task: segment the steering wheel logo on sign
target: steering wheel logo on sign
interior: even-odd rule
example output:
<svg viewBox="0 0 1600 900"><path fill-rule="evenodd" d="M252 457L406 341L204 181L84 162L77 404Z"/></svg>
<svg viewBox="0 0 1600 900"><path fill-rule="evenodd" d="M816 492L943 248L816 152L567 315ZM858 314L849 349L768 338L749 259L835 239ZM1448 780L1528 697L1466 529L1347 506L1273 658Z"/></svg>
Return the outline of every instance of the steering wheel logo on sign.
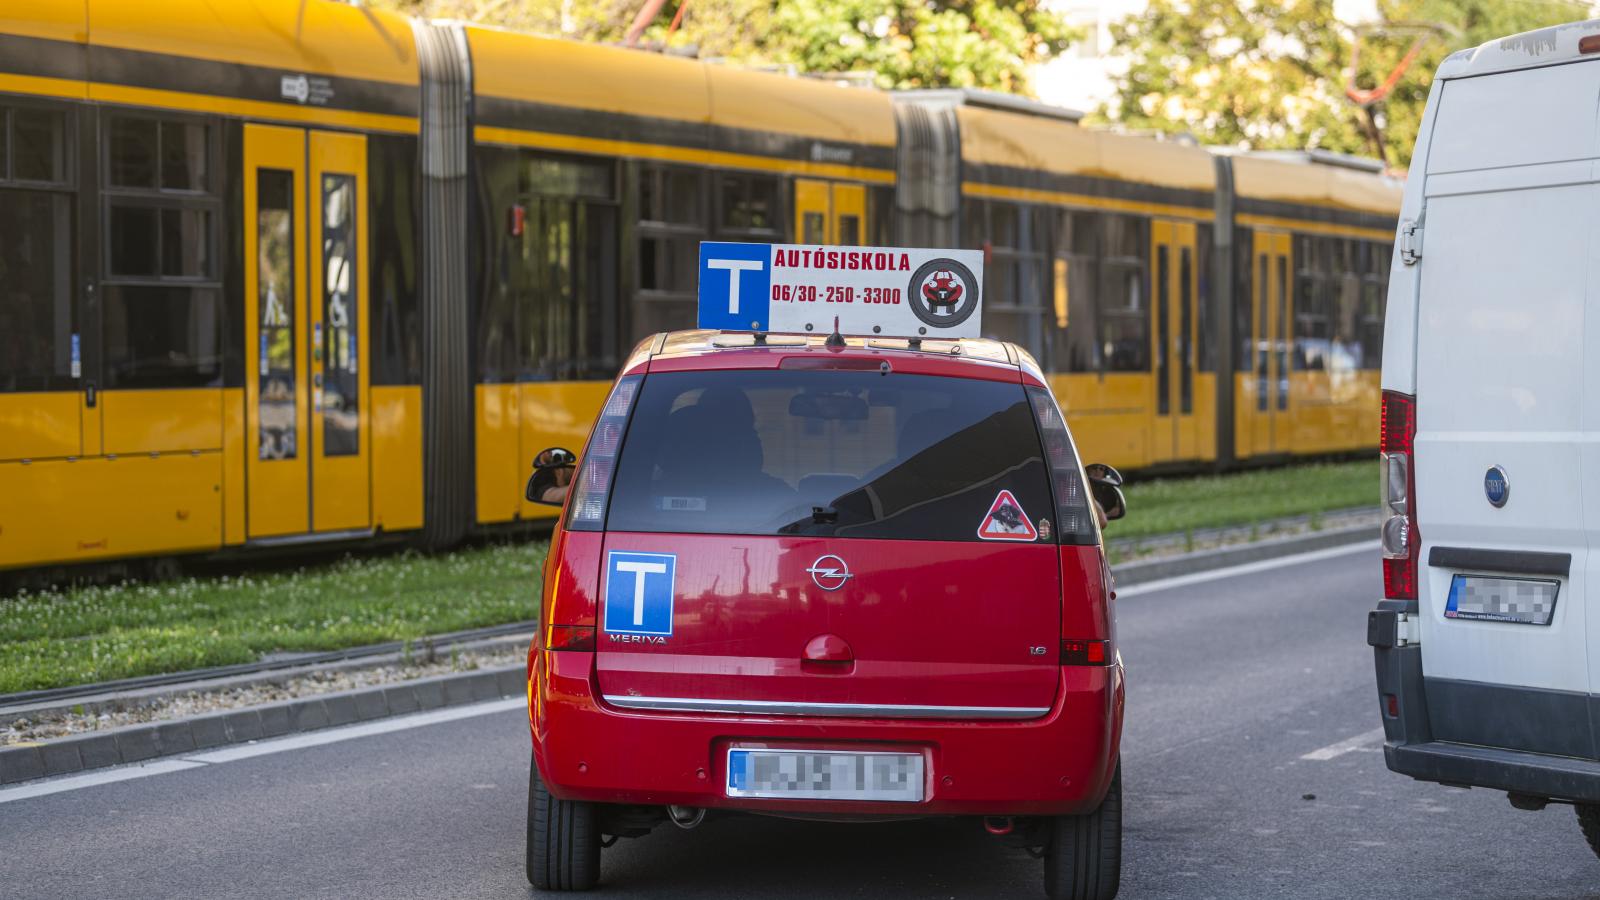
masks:
<svg viewBox="0 0 1600 900"><path fill-rule="evenodd" d="M951 258L937 258L926 262L913 273L908 290L911 309L918 319L927 325L937 328L948 328L961 324L978 309L980 289L969 267Z"/></svg>

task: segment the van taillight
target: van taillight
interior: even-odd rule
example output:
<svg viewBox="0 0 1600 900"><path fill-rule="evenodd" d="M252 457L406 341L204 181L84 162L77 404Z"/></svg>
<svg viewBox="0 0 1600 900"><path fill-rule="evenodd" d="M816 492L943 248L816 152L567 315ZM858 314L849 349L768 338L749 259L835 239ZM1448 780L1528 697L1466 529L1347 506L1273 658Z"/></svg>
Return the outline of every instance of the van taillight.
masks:
<svg viewBox="0 0 1600 900"><path fill-rule="evenodd" d="M1420 539L1416 528L1414 446L1417 423L1415 397L1385 390L1382 395L1381 433L1380 438L1381 488L1384 519L1381 532L1385 596L1389 599L1414 600L1418 597L1418 547Z"/></svg>
<svg viewBox="0 0 1600 900"><path fill-rule="evenodd" d="M598 531L603 529L608 498L630 409L643 376L627 376L618 381L601 412L590 438L564 525L565 529L581 531Z"/></svg>

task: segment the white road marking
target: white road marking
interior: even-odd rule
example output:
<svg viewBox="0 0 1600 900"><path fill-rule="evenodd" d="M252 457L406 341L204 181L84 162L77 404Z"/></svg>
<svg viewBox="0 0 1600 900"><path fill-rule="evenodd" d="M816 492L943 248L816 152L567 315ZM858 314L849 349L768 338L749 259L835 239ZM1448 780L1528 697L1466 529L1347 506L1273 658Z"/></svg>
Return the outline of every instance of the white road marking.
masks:
<svg viewBox="0 0 1600 900"><path fill-rule="evenodd" d="M1380 727L1371 731L1360 734L1302 755L1299 759L1311 761L1328 761L1351 752L1368 748L1372 745L1382 743L1384 736L1384 729Z"/></svg>
<svg viewBox="0 0 1600 900"><path fill-rule="evenodd" d="M527 702L525 698L515 697L464 706L448 708L235 746L218 750L34 782L0 790L0 804L113 783L318 746L523 708Z"/></svg>
<svg viewBox="0 0 1600 900"><path fill-rule="evenodd" d="M1373 552L1379 549L1379 541L1369 541L1301 553L1143 583L1115 590L1118 599L1167 590L1223 579L1309 563L1364 552Z"/></svg>

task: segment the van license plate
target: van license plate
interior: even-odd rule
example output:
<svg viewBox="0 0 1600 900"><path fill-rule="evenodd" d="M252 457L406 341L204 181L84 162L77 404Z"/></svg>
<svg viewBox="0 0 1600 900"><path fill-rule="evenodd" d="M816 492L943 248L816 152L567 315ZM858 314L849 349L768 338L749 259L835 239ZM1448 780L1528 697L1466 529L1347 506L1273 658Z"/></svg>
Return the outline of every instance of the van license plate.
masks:
<svg viewBox="0 0 1600 900"><path fill-rule="evenodd" d="M909 802L920 802L924 795L924 757L915 753L783 750L731 748L728 753L727 796L734 797Z"/></svg>
<svg viewBox="0 0 1600 900"><path fill-rule="evenodd" d="M1560 583L1554 580L1507 578L1457 574L1453 576L1444 614L1447 618L1491 621L1547 626L1551 623Z"/></svg>

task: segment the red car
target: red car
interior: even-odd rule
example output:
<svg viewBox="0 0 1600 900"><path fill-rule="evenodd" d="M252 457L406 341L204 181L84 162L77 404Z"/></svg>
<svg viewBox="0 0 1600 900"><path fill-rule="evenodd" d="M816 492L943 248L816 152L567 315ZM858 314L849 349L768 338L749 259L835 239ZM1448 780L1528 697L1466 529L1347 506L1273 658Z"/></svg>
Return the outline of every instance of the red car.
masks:
<svg viewBox="0 0 1600 900"><path fill-rule="evenodd" d="M582 890L597 884L602 838L642 836L660 823L692 828L709 816L746 812L827 819L950 816L980 820L989 833L1041 852L1050 897L1111 898L1118 889L1121 836L1120 737L1125 693L1096 499L1110 518L1123 514L1114 469L1081 466L1065 422L1034 360L1014 346L986 340L893 341L692 331L658 335L642 343L625 365L592 431L579 469L571 451L553 447L538 458L529 497L566 504L545 569L540 632L529 656L529 707L533 746L527 848L528 878L537 889Z"/></svg>

